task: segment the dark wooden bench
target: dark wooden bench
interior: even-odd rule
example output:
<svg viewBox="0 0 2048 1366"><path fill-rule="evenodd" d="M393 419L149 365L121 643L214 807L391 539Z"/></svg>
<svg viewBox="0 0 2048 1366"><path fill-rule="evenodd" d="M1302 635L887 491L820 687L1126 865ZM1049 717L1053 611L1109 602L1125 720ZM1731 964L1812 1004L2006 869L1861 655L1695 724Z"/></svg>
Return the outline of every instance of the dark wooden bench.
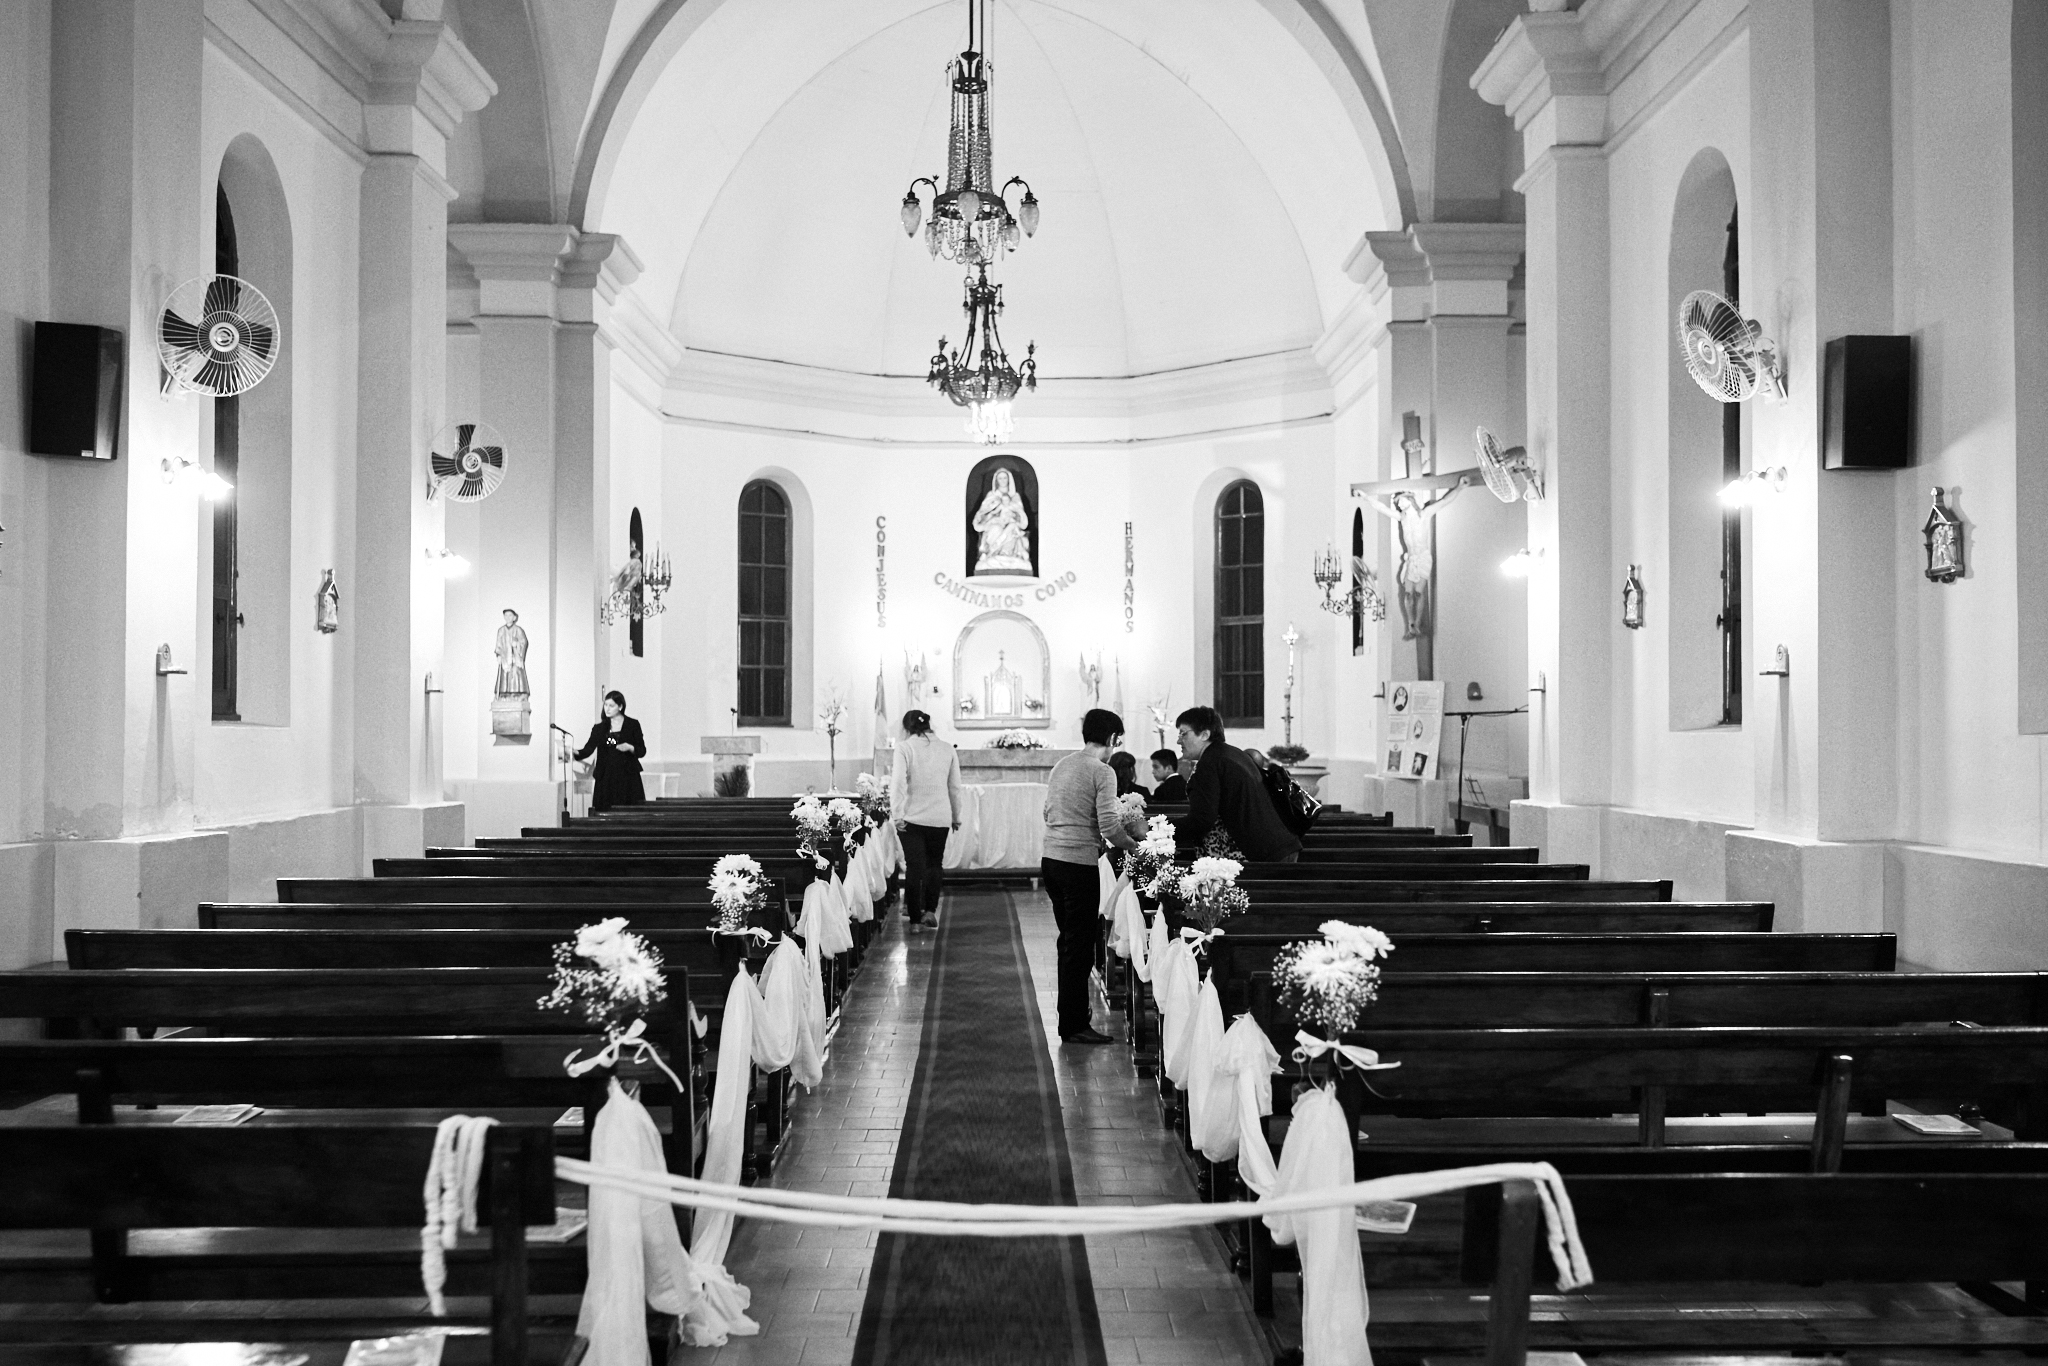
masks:
<svg viewBox="0 0 2048 1366"><path fill-rule="evenodd" d="M1470 934L1409 934L1380 965L1390 979L1418 972L1640 972L1644 971L1831 972L1888 972L1896 967L1896 937L1889 934L1836 934L1717 932L1582 934L1505 932ZM1226 935L1210 944L1211 969L1219 974L1219 983L1248 980L1254 972L1269 971L1274 953L1300 935Z"/></svg>
<svg viewBox="0 0 2048 1366"><path fill-rule="evenodd" d="M1595 1306L1602 1287L1725 1282L1807 1287L1830 1282L1984 1284L2048 1279L2048 1242L2038 1235L2048 1211L2048 1173L1854 1173L1820 1175L1777 1173L1581 1175L1566 1183L1596 1282L1593 1292L1548 1302L1540 1321L1531 1321L1530 1291L1550 1278L1549 1255L1541 1250L1535 1190L1522 1182L1475 1199L1463 1242L1464 1281L1492 1287L1483 1320L1468 1297L1436 1302L1428 1320L1406 1318L1383 1297L1375 1298L1372 1340L1389 1353L1485 1346L1489 1366L1520 1363L1527 1349L1587 1352L1798 1353L1972 1352L2048 1346L2048 1318L1985 1313L1982 1317L1873 1314L1866 1298L1838 1298L1831 1308L1822 1293L1802 1290L1797 1314L1735 1313L1706 1316L1674 1304L1664 1313L1639 1305L1632 1312L1601 1315Z"/></svg>
<svg viewBox="0 0 2048 1366"><path fill-rule="evenodd" d="M1403 973L1360 1021L1374 1035L1386 1030L1460 1028L1479 1020L1503 1027L1540 1028L1893 1025L1954 1021L1986 1026L2048 1026L2048 974L2033 972L1978 973L1800 972L1498 972L1478 973ZM1251 981L1250 1010L1272 1038L1292 1040L1299 1025L1276 1004L1270 977L1262 974Z"/></svg>
<svg viewBox="0 0 2048 1366"><path fill-rule="evenodd" d="M1673 885L1668 881L1642 880L1621 881L1516 877L1393 876L1384 868L1353 876L1319 876L1328 865L1252 865L1238 880L1254 908L1266 902L1281 903L1333 902L1362 904L1422 901L1553 901L1670 902ZM1302 874L1274 874L1280 868L1301 869ZM1506 871L1543 865L1498 865Z"/></svg>
<svg viewBox="0 0 2048 1366"><path fill-rule="evenodd" d="M44 1292L0 1308L0 1340L14 1343L175 1342L374 1337L437 1326L489 1328L492 1366L527 1366L530 1342L528 1226L555 1222L553 1138L547 1128L499 1126L489 1133L477 1207L488 1244L448 1252L450 1316L430 1319L421 1300L418 1245L423 1181L436 1134L432 1124L266 1128L147 1127L103 1125L0 1128L0 1228L11 1232L92 1230L87 1296L124 1306L114 1313L86 1298L65 1302ZM197 1254L139 1255L128 1250L128 1231L308 1230L281 1250L274 1232L264 1252L223 1253L201 1235ZM356 1253L331 1230L392 1230L390 1248ZM564 1341L573 1322L574 1299L554 1304L542 1334ZM558 1281L580 1274L581 1247L550 1253ZM15 1284L36 1283L19 1257L11 1257Z"/></svg>
<svg viewBox="0 0 2048 1366"><path fill-rule="evenodd" d="M1577 933L1679 931L1766 932L1772 928L1775 907L1770 903L1540 901L1491 903L1453 902L1363 903L1260 902L1227 924L1229 934L1290 934L1314 938L1321 924L1333 919L1376 927L1397 939L1411 933L1545 931Z"/></svg>
<svg viewBox="0 0 2048 1366"><path fill-rule="evenodd" d="M423 902L386 904L236 903L201 903L198 908L199 926L204 929L544 929L562 938L572 937L579 928L616 915L627 918L633 931L709 931L720 921L715 906L642 903L555 904L510 902L454 903ZM761 927L778 934L787 927L785 916L763 915L777 923Z"/></svg>
<svg viewBox="0 0 2048 1366"><path fill-rule="evenodd" d="M436 902L479 903L543 903L559 905L623 904L644 902L693 904L703 899L704 878L676 877L635 877L529 876L525 877L431 876L427 877L325 878L278 878L279 902L291 904L386 904Z"/></svg>

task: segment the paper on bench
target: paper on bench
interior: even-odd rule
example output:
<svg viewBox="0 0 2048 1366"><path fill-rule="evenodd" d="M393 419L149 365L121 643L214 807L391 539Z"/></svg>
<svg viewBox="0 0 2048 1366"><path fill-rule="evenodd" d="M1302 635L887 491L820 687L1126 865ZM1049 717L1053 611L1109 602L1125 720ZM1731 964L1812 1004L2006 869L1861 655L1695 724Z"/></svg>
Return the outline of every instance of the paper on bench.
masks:
<svg viewBox="0 0 2048 1366"><path fill-rule="evenodd" d="M356 1340L350 1343L342 1366L440 1366L446 1335L443 1331L428 1331L383 1338Z"/></svg>
<svg viewBox="0 0 2048 1366"><path fill-rule="evenodd" d="M201 1105L190 1107L176 1118L172 1123L213 1126L236 1126L262 1113L261 1107L245 1104L222 1104L218 1105Z"/></svg>

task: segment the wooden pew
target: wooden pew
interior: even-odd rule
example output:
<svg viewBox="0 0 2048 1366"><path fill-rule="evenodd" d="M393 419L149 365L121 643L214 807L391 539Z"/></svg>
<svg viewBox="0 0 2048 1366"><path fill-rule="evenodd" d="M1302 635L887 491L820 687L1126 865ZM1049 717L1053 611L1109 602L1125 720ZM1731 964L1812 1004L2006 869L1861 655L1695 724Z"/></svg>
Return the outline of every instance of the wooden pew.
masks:
<svg viewBox="0 0 2048 1366"><path fill-rule="evenodd" d="M1253 865L1238 881L1255 908L1264 903L1346 902L1363 904L1420 901L1478 901L1482 902L1567 900L1637 902L1671 900L1672 883L1651 879L1624 881L1507 877L1391 876L1383 868L1355 876L1327 877L1267 876L1273 869L1300 865ZM1502 865L1505 870L1543 865ZM1311 872L1321 872L1321 866L1308 866Z"/></svg>
<svg viewBox="0 0 2048 1366"><path fill-rule="evenodd" d="M437 1325L489 1328L492 1366L528 1366L530 1317L527 1225L549 1225L556 1218L552 1136L546 1128L499 1126L488 1134L478 1221L489 1229L489 1250L448 1253L450 1316L430 1319L420 1299L418 1244L422 1183L436 1132L430 1124L277 1129L96 1125L0 1128L0 1230L93 1230L92 1285L107 1302L143 1301L110 1315L89 1299L63 1303L41 1296L0 1307L0 1342L35 1343L297 1340L383 1336ZM140 1255L127 1251L127 1230L309 1230L287 1251L255 1255ZM365 1255L325 1231L391 1229L393 1250ZM560 1341L573 1321L573 1299L546 1304L545 1335ZM535 1249L566 1274L572 1258Z"/></svg>
<svg viewBox="0 0 2048 1366"><path fill-rule="evenodd" d="M199 1027L224 1034L269 1037L543 1036L551 1047L581 1027L581 1020L537 1008L549 988L549 972L535 968L288 968L171 969L123 968L0 972L0 1018L41 1021L47 1037L59 1039L119 1039L131 1028L143 1033ZM692 1108L670 1118L686 1131L672 1149L679 1171L689 1172L703 1148L709 1086L690 1022L690 996L674 992L646 1013L647 1035L689 1087ZM585 1136L605 1093L594 1072L588 1081L566 1089L585 1110ZM771 1151L781 1115L765 1113ZM585 1054L598 1043L591 1035L582 1041ZM758 1168L764 1154L750 1151L751 1165Z"/></svg>
<svg viewBox="0 0 2048 1366"><path fill-rule="evenodd" d="M461 876L457 877L285 878L277 879L280 903L379 904L432 902L489 903L516 902L558 904L689 903L703 898L704 878L680 877L631 877L535 876L517 877Z"/></svg>
<svg viewBox="0 0 2048 1366"><path fill-rule="evenodd" d="M1454 902L1368 903L1261 903L1227 923L1228 934L1285 934L1304 938L1317 937L1320 925L1332 920L1378 928L1397 939L1410 933L1545 931L1585 933L1680 931L1769 932L1775 916L1773 903L1612 902L1576 901L1480 903Z"/></svg>
<svg viewBox="0 0 2048 1366"><path fill-rule="evenodd" d="M1736 1281L1809 1287L1829 1282L1981 1284L2048 1279L2048 1244L2037 1235L2048 1214L2048 1173L1855 1173L1821 1176L1779 1173L1580 1175L1567 1183L1597 1287ZM1464 1243L1464 1280L1493 1287L1486 1321L1479 1320L1465 1295L1422 1321L1387 1312L1384 1298L1375 1304L1374 1345L1389 1353L1485 1346L1489 1363L1522 1360L1522 1350L1726 1353L1779 1352L1957 1352L2048 1346L2048 1317L1872 1314L1867 1300L1803 1289L1797 1314L1636 1312L1609 1316L1579 1310L1576 1296L1532 1323L1530 1292L1551 1277L1548 1254L1540 1252L1534 1189L1519 1183L1500 1196L1474 1198Z"/></svg>
<svg viewBox="0 0 2048 1366"><path fill-rule="evenodd" d="M198 908L199 927L205 929L544 929L562 938L572 937L579 928L613 916L626 918L632 931L709 931L720 922L715 907L645 903L593 903L586 905L509 902L455 903L422 902L385 904L243 903L201 903ZM785 917L771 914L761 918L776 922L760 926L777 934L787 927Z"/></svg>
<svg viewBox="0 0 2048 1366"><path fill-rule="evenodd" d="M1474 934L1410 934L1380 966L1389 978L1420 972L1534 972L1727 971L1756 972L1840 971L1889 972L1896 967L1896 936L1885 934L1716 933L1712 932L1608 934L1523 933L1510 931ZM1219 985L1269 970L1274 952L1301 935L1226 935L1210 944L1210 967L1219 974Z"/></svg>
<svg viewBox="0 0 2048 1366"><path fill-rule="evenodd" d="M1481 1020L1496 1027L1547 1028L1762 1026L1870 1026L1952 1021L1984 1026L2048 1026L2048 973L1732 972L1500 972L1402 974L1360 1020L1374 1036L1390 1030L1461 1028ZM1299 1024L1275 1002L1270 976L1260 975L1251 981L1250 1011L1275 1041L1293 1039Z"/></svg>
<svg viewBox="0 0 2048 1366"><path fill-rule="evenodd" d="M549 967L560 934L550 930L273 930L167 929L159 930L70 930L66 932L67 959L73 968L249 968ZM692 976L728 977L725 954L731 939L704 931L649 930L641 936L669 965L671 991L676 988L673 969L681 967Z"/></svg>

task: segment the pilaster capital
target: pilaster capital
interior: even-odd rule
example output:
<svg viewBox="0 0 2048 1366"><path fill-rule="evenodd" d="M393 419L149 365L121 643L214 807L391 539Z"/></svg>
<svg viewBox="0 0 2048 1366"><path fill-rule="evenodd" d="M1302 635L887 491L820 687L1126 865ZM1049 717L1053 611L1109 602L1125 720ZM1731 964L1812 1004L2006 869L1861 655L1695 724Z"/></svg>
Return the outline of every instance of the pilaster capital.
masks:
<svg viewBox="0 0 2048 1366"><path fill-rule="evenodd" d="M1606 139L1607 93L1601 53L1586 31L1581 11L1528 13L1515 18L1471 77L1470 85L1486 102L1503 107L1524 137L1525 163L1533 164L1545 152L1561 144L1601 145Z"/></svg>
<svg viewBox="0 0 2048 1366"><path fill-rule="evenodd" d="M1428 314L1430 278L1427 259L1407 230L1366 232L1344 263L1346 274L1363 285L1370 300L1387 308L1389 321L1421 319Z"/></svg>
<svg viewBox="0 0 2048 1366"><path fill-rule="evenodd" d="M523 316L582 323L605 323L610 307L641 273L643 263L617 234L585 233L567 224L462 223L448 226L448 241L476 281L476 314L482 316Z"/></svg>
<svg viewBox="0 0 2048 1366"><path fill-rule="evenodd" d="M445 155L445 141L465 115L482 109L497 91L494 80L445 23L427 19L403 18L392 22L382 41L369 55L369 80L364 99L365 132L370 151L418 154L438 165Z"/></svg>

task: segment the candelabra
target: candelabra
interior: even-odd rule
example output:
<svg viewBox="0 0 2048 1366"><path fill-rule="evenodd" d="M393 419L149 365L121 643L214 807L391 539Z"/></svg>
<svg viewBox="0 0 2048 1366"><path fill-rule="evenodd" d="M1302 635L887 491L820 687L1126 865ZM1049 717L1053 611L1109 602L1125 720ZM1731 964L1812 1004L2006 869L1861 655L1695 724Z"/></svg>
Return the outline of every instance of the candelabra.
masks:
<svg viewBox="0 0 2048 1366"><path fill-rule="evenodd" d="M1376 573L1354 557L1352 583L1348 590L1340 594L1336 590L1345 577L1334 547L1327 545L1315 556L1314 578L1323 591L1322 609L1336 615L1356 614L1362 611L1377 623L1386 617L1386 602L1378 590Z"/></svg>

